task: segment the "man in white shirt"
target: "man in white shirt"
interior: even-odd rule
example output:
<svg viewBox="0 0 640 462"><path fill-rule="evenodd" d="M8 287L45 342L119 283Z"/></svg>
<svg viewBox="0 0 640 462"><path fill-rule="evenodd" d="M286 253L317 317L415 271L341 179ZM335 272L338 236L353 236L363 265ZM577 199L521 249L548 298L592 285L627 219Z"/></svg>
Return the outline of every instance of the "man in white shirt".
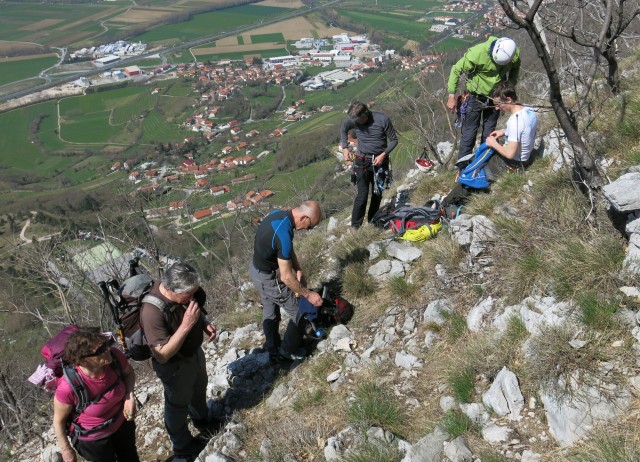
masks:
<svg viewBox="0 0 640 462"><path fill-rule="evenodd" d="M527 163L534 146L535 137L537 132L537 116L532 109L519 103L514 85L507 81L497 85L492 94L492 98L496 109L510 114L507 124L505 129L493 131L486 139L486 145L495 150L495 154L488 160L488 170L485 166L486 177L491 181L509 168L517 168ZM505 135L505 143L500 143L499 139Z"/></svg>

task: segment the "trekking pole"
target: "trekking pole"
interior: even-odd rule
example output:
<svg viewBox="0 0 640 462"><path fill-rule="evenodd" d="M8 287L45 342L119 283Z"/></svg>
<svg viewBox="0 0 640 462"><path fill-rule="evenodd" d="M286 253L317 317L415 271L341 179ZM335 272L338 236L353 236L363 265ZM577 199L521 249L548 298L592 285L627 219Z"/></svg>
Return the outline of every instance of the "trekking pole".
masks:
<svg viewBox="0 0 640 462"><path fill-rule="evenodd" d="M109 290L105 281L99 281L98 285L102 292L106 303L109 307L111 312L112 318L115 324L117 336L120 343L127 358L130 357L130 354L127 347L124 334L124 328L122 323L116 306L113 302Z"/></svg>

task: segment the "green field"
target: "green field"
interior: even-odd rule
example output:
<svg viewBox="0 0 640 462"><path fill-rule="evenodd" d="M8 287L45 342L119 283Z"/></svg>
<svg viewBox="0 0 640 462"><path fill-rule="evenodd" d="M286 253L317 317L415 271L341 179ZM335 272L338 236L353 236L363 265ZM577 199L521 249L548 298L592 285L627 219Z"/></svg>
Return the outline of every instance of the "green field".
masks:
<svg viewBox="0 0 640 462"><path fill-rule="evenodd" d="M366 24L375 30L385 31L396 36L421 42L435 35L434 33L429 31L431 24L416 21L424 15L413 13L405 15L392 15L385 11L376 12L345 9L341 11L341 15L345 16L358 24ZM388 40L393 37L385 37Z"/></svg>
<svg viewBox="0 0 640 462"><path fill-rule="evenodd" d="M58 62L58 58L53 56L43 57L12 61L0 61L0 86L4 85L24 79L37 77L41 71L50 67Z"/></svg>
<svg viewBox="0 0 640 462"><path fill-rule="evenodd" d="M258 56L265 58L280 56L284 56L289 54L287 50L283 48L275 49L252 51L239 52L197 55L198 61L217 60L244 60L246 56Z"/></svg>
<svg viewBox="0 0 640 462"><path fill-rule="evenodd" d="M46 45L64 44L64 36L74 35L79 31L93 29L97 32L103 30L99 25L98 21L82 22L88 17L108 10L112 6L106 3L98 4L68 4L46 3L38 4L36 8L31 4L16 3L12 4L3 3L0 7L0 40L13 41L26 41L40 43ZM62 31L56 30L70 24L77 24L73 27ZM36 28L30 26L41 21L43 26Z"/></svg>
<svg viewBox="0 0 640 462"><path fill-rule="evenodd" d="M131 39L147 43L160 42L182 42L226 32L244 26L256 23L262 20L286 14L291 9L251 5L244 5L213 12L196 15L188 21L159 27Z"/></svg>
<svg viewBox="0 0 640 462"><path fill-rule="evenodd" d="M179 108L190 105L192 100L181 97L173 98L159 94L151 95L150 87L129 87L122 89L62 99L60 103L61 127L61 135L64 141L71 143L130 145L140 136L139 142L148 143L175 141L183 136L174 122L168 123L166 118L173 120L178 114L174 112Z"/></svg>
<svg viewBox="0 0 640 462"><path fill-rule="evenodd" d="M50 115L55 113L55 102L47 102L0 114L0 124L2 132L0 139L0 146L2 169L2 174L26 183L32 182L38 178L41 187L51 186L47 179L63 173L71 179L75 176L78 180L80 179L73 169L78 163L84 161L89 154L59 156L51 154L44 155L32 140L34 139L30 133L30 128L34 120L44 114L49 114L49 117L45 118L40 128L56 120ZM93 174L87 173L85 176L89 177Z"/></svg>
<svg viewBox="0 0 640 462"><path fill-rule="evenodd" d="M266 34L250 35L252 44L265 43L285 43L284 36L280 33L272 33L270 34Z"/></svg>

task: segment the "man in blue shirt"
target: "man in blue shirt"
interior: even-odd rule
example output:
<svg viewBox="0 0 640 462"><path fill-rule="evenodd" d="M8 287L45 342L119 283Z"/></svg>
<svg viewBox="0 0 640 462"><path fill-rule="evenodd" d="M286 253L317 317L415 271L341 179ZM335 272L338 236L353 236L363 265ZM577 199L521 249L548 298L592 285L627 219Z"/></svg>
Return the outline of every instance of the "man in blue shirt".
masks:
<svg viewBox="0 0 640 462"><path fill-rule="evenodd" d="M263 306L263 328L265 336L265 348L269 353L271 360L277 360L282 356L287 359L295 359L303 335L297 325L298 302L296 295L304 296L315 306L322 306L322 297L307 287L304 276L293 247L294 230L311 229L320 223L322 216L319 204L314 201L307 201L290 210L274 210L262 220L256 232L253 257L249 271L253 284L260 295ZM280 306L284 309L290 319L285 334L284 345L281 346L281 340L279 332Z"/></svg>
<svg viewBox="0 0 640 462"><path fill-rule="evenodd" d="M341 142L345 160L354 160L353 166L357 191L352 210L351 226L357 228L361 227L364 217L369 193L371 189L371 199L367 216L369 223L379 208L386 179L389 174L389 155L398 144L397 135L389 117L383 113L370 111L366 104L359 102L353 102L348 109L349 118L341 126ZM352 129L356 131L358 151L354 154L348 148L347 132Z"/></svg>

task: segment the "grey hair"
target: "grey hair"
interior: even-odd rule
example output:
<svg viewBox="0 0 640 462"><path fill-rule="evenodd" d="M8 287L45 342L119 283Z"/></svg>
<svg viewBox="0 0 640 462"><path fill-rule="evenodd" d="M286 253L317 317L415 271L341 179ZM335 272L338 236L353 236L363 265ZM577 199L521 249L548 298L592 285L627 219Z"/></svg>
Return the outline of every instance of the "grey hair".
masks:
<svg viewBox="0 0 640 462"><path fill-rule="evenodd" d="M161 282L164 287L176 293L183 293L195 290L200 286L200 279L198 273L191 265L183 262L176 262L165 271L161 279Z"/></svg>

